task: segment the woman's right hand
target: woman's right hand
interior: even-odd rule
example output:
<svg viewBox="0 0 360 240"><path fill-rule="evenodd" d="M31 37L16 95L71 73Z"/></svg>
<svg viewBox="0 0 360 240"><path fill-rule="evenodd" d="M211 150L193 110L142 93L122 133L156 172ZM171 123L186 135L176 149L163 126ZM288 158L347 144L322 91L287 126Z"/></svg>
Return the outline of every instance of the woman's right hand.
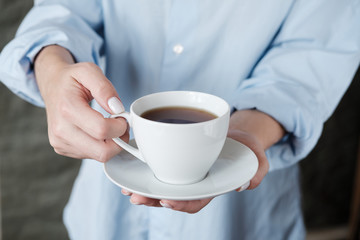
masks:
<svg viewBox="0 0 360 240"><path fill-rule="evenodd" d="M110 159L121 151L120 147L112 141L112 138L121 136L123 140L128 141L129 137L126 121L122 118L118 119L104 118L103 115L91 108L89 102L94 99L109 113L114 114L124 111L124 107L120 101L115 89L111 83L104 75L99 67L92 63L75 63L72 56L69 51L59 46L51 45L43 49L38 55L35 61L35 73L38 85L46 107L49 140L56 153L66 156L79 159L88 158L97 160L101 162L105 162Z"/></svg>

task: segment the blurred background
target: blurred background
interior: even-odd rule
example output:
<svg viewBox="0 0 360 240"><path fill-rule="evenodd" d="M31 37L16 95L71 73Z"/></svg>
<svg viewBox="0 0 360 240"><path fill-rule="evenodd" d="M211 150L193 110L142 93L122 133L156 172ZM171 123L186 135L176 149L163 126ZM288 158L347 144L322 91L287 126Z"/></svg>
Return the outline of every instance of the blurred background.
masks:
<svg viewBox="0 0 360 240"><path fill-rule="evenodd" d="M0 239L7 240L39 240L46 239L61 240L68 239L66 231L62 221L62 211L68 199L72 186L80 165L80 161L62 157L54 153L48 141L45 110L31 105L12 94L4 85L0 83L0 203L1 207L0 216ZM360 76L359 71L352 84L333 115L325 124L324 131L316 147L308 157L301 162L302 174L303 206L306 225L309 231L308 239L348 239L350 230L356 229L359 234L359 210L360 202L355 203L355 192L360 190L360 177L355 180L357 170L360 166L358 152L360 148ZM12 39L21 21L33 4L33 0L0 0L0 50ZM360 239L359 235L352 239Z"/></svg>

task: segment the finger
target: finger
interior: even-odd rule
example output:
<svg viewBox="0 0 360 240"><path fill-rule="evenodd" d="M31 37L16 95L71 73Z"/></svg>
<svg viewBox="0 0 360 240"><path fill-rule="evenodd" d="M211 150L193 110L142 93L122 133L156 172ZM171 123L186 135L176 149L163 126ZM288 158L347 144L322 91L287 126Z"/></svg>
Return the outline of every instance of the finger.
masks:
<svg viewBox="0 0 360 240"><path fill-rule="evenodd" d="M63 103L60 110L62 115L69 121L71 121L79 128L90 135L94 138L99 140L108 139L124 135L127 130L127 122L122 118L112 119L114 118L104 118L102 114L91 108L85 100L79 97L69 101Z"/></svg>
<svg viewBox="0 0 360 240"><path fill-rule="evenodd" d="M131 192L125 189L122 189L121 191L123 195L127 196L131 196L133 194Z"/></svg>
<svg viewBox="0 0 360 240"><path fill-rule="evenodd" d="M79 63L74 66L77 68L76 71L72 71L72 77L75 79L87 89L100 105L102 107L108 112L114 114L123 112L124 108L113 85L105 76L100 68L96 64L90 63Z"/></svg>
<svg viewBox="0 0 360 240"><path fill-rule="evenodd" d="M248 189L253 189L257 187L261 182L267 173L269 169L269 164L264 150L262 146L258 140L248 133L236 130L229 130L228 133L228 137L233 138L233 139L242 143L250 148L255 154L258 160L259 166L257 171L253 178L251 179L250 184L247 188Z"/></svg>
<svg viewBox="0 0 360 240"><path fill-rule="evenodd" d="M241 192L248 189L250 185L250 181L249 181L244 184L239 188L234 191Z"/></svg>
<svg viewBox="0 0 360 240"><path fill-rule="evenodd" d="M133 193L131 196L130 201L132 204L137 205L144 205L154 207L161 207L161 206L158 199L154 199L146 197L136 194Z"/></svg>
<svg viewBox="0 0 360 240"><path fill-rule="evenodd" d="M118 145L111 140L97 140L93 138L84 132L80 129L69 125L61 128L61 135L56 137L51 136L51 143L54 148L55 152L62 155L74 158L88 158L97 160L101 162L106 162L117 154L122 150ZM129 137L127 132L122 138L127 141Z"/></svg>
<svg viewBox="0 0 360 240"><path fill-rule="evenodd" d="M250 184L247 189L253 189L257 187L261 182L268 172L269 168L269 164L264 151L254 151L254 152L258 159L259 163L259 167L254 177L251 179Z"/></svg>
<svg viewBox="0 0 360 240"><path fill-rule="evenodd" d="M196 213L198 212L208 204L212 199L213 198L208 198L210 199L205 199L186 201L164 200L161 200L160 203L162 206L168 208L178 211L190 213Z"/></svg>

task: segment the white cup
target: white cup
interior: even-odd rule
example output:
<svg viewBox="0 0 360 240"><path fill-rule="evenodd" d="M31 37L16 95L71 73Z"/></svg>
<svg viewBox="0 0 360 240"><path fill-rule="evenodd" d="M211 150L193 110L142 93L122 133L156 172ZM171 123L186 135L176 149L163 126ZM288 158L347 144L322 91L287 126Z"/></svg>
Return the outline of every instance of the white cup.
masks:
<svg viewBox="0 0 360 240"><path fill-rule="evenodd" d="M163 182L173 184L191 184L202 180L205 176L218 157L223 147L227 134L229 124L230 112L230 108L227 102L216 96L200 92L184 91L172 91L170 92L160 92L142 97L133 102L130 108L130 113L126 112L110 116L111 118L124 117L128 122L133 131L138 148L134 148L119 138L113 139L118 145L133 155L147 164L158 179ZM164 107L188 107L206 111L218 116L214 119L202 122L187 124L166 123L149 120L140 116L145 112L154 109Z"/></svg>

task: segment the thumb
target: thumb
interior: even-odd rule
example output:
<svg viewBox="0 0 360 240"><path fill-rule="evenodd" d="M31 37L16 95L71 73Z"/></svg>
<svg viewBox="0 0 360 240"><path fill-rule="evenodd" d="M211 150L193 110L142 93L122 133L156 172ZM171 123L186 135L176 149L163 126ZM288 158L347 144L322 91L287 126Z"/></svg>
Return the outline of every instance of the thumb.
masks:
<svg viewBox="0 0 360 240"><path fill-rule="evenodd" d="M114 114L120 113L124 111L124 107L120 100L120 99L115 89L110 80L106 78L102 71L96 64L87 62L88 63L80 63L76 64L77 66L77 70L73 72L73 77L89 91L91 95L99 104L103 108L108 112Z"/></svg>

